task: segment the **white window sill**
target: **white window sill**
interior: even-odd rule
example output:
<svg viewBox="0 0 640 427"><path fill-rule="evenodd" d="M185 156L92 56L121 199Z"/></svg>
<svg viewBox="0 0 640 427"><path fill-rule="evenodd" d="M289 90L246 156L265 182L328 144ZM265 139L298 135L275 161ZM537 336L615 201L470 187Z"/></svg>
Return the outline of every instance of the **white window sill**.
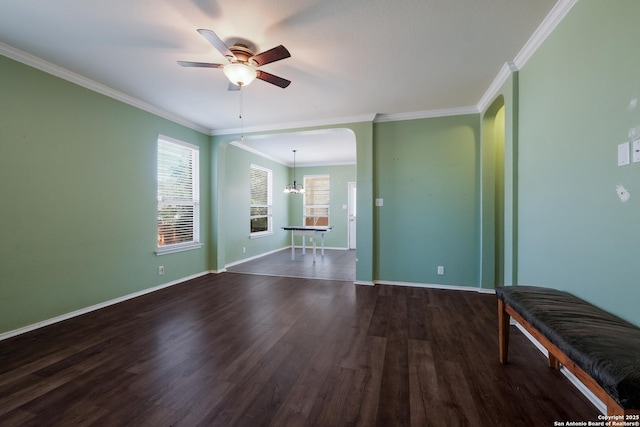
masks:
<svg viewBox="0 0 640 427"><path fill-rule="evenodd" d="M157 248L156 252L155 252L157 256L180 252L197 249L201 248L202 244L198 242L196 243L190 242L192 243L187 243L170 245Z"/></svg>
<svg viewBox="0 0 640 427"><path fill-rule="evenodd" d="M254 233L250 234L250 239L259 238L270 236L274 234L272 231L268 231L264 232Z"/></svg>

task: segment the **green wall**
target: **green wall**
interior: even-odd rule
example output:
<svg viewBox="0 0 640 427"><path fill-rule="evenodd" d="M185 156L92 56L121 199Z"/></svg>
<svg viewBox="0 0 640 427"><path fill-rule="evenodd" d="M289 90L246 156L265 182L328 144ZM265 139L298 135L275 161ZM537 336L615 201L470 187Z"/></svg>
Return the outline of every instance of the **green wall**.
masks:
<svg viewBox="0 0 640 427"><path fill-rule="evenodd" d="M289 200L282 190L286 186L290 168L232 145L227 148L226 159L226 184L222 190L224 194L224 202L222 206L225 211L225 221L224 232L226 236L224 249L226 253L224 261L228 264L283 248L290 244L285 231L280 228L289 224ZM273 186L273 226L274 234L257 238L250 238L250 167L252 163L272 170ZM247 252L242 251L243 246Z"/></svg>
<svg viewBox="0 0 640 427"><path fill-rule="evenodd" d="M640 137L632 135L640 129L640 106L634 106L640 96L640 56L638 52L637 18L640 14L640 3L636 0L597 1L580 0L520 71L519 154L518 283L554 287L567 290L640 326L638 270L638 251L640 239L640 163L617 167L617 145ZM623 185L631 194L630 201L622 203L616 193L616 185Z"/></svg>
<svg viewBox="0 0 640 427"><path fill-rule="evenodd" d="M331 233L326 234L325 239L325 247L345 249L348 247L348 210L342 208L348 204L348 182L356 182L356 169L355 165L340 165L336 166L300 167L296 168L296 178L299 183L303 183L303 179L305 175L330 175L330 222L333 228ZM301 225L303 221L303 195L289 195L290 205L290 217L291 225ZM300 238L296 238L296 246L301 244ZM293 172L292 169L288 180L293 180Z"/></svg>
<svg viewBox="0 0 640 427"><path fill-rule="evenodd" d="M156 142L159 133L197 145L201 148L202 239L207 237L210 199L209 137L9 59L0 56L0 170L0 320L0 333L12 330L174 280L207 271L208 248L156 257ZM157 272L159 264L165 266L166 274L160 277Z"/></svg>
<svg viewBox="0 0 640 427"><path fill-rule="evenodd" d="M374 198L383 198L383 206L375 208L375 251L376 279L385 281L470 286L478 286L479 240L479 189L478 185L480 129L479 114L379 123L374 127ZM438 265L445 266L445 275L437 275Z"/></svg>

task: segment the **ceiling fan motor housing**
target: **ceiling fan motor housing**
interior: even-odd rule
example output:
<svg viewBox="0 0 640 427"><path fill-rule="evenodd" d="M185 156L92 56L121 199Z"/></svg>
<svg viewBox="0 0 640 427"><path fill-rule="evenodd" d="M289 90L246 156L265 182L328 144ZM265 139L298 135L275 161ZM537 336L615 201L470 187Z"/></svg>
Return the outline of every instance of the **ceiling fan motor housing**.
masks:
<svg viewBox="0 0 640 427"><path fill-rule="evenodd" d="M257 63L255 64L250 62L248 59L256 55L246 46L241 44L236 44L228 48L235 56L238 61L246 63L250 63L256 67Z"/></svg>

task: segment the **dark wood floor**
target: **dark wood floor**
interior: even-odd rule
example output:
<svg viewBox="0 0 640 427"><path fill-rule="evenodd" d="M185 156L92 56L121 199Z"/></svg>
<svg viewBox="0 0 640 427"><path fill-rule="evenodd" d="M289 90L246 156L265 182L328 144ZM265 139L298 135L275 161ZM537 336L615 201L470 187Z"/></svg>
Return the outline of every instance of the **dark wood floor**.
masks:
<svg viewBox="0 0 640 427"><path fill-rule="evenodd" d="M384 286L365 287L343 282L225 273L204 277L0 342L0 426L232 426L236 425L323 426L361 425L366 426L552 426L555 421L595 420L599 412L560 374L546 367L544 357L517 330L513 330L509 365L498 364L496 296L467 292Z"/></svg>

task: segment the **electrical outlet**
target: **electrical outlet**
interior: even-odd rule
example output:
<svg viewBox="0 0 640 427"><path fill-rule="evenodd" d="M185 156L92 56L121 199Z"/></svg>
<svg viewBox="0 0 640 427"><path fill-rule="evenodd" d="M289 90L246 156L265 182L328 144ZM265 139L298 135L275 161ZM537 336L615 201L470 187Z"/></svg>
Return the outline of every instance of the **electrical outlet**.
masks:
<svg viewBox="0 0 640 427"><path fill-rule="evenodd" d="M246 253L246 247L242 247L242 252L245 253Z"/></svg>
<svg viewBox="0 0 640 427"><path fill-rule="evenodd" d="M158 275L164 275L165 271L164 266L159 266L158 269Z"/></svg>

